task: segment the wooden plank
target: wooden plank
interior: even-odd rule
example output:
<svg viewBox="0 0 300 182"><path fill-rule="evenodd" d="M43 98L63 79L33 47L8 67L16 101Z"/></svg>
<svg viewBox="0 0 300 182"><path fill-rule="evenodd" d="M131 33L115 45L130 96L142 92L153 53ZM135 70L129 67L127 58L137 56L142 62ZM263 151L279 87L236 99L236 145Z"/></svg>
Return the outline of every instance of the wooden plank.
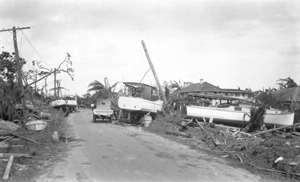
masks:
<svg viewBox="0 0 300 182"><path fill-rule="evenodd" d="M28 154L22 153L0 153L0 158L6 158L12 155L15 157L32 157Z"/></svg>
<svg viewBox="0 0 300 182"><path fill-rule="evenodd" d="M25 137L17 134L11 133L10 132L11 135L16 136L20 138L22 138L26 140L30 141L34 143L40 144L40 143L36 141Z"/></svg>
<svg viewBox="0 0 300 182"><path fill-rule="evenodd" d="M5 172L2 179L5 180L7 180L9 178L9 174L11 169L11 167L13 163L14 156L12 155L10 155L9 160L6 167Z"/></svg>
<svg viewBox="0 0 300 182"><path fill-rule="evenodd" d="M0 143L3 142L7 141L13 138L15 136L10 136L12 137L9 137L1 141L0 142Z"/></svg>
<svg viewBox="0 0 300 182"><path fill-rule="evenodd" d="M279 130L288 128L298 126L300 125L300 123L297 123L292 125L286 126L285 126L277 128L264 131L257 133L251 135L253 136L260 135L261 134L270 132Z"/></svg>
<svg viewBox="0 0 300 182"><path fill-rule="evenodd" d="M300 132L292 132L292 134L297 135L295 136L300 136Z"/></svg>
<svg viewBox="0 0 300 182"><path fill-rule="evenodd" d="M197 119L196 120L196 121L201 129L203 132L204 130L204 129Z"/></svg>

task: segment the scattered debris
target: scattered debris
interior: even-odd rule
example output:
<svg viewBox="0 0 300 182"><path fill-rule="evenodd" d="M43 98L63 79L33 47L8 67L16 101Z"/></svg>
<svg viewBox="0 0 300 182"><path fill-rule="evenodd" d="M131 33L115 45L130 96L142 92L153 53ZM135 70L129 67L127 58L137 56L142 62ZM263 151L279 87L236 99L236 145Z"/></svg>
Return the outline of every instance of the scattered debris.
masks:
<svg viewBox="0 0 300 182"><path fill-rule="evenodd" d="M189 138L191 138L193 137L189 134L187 134L183 132L172 130L166 130L165 133L168 134L178 136Z"/></svg>
<svg viewBox="0 0 300 182"><path fill-rule="evenodd" d="M196 149L208 151L217 154L223 158L238 159L238 161L244 165L255 167L256 169L283 174L286 174L291 177L296 176L296 179L300 179L300 142L298 134L300 132L296 132L292 128L300 126L300 122L293 125L263 131L259 131L255 133L247 133L239 128L215 124L213 123L204 123L194 119L189 120L176 117L164 116L160 118L158 116L151 126L147 130L157 133L161 132L163 133L186 138L183 142ZM178 129L178 126L184 126L184 132ZM192 120L194 122L188 122Z"/></svg>
<svg viewBox="0 0 300 182"><path fill-rule="evenodd" d="M285 158L281 157L279 157L273 162L276 163L283 160Z"/></svg>
<svg viewBox="0 0 300 182"><path fill-rule="evenodd" d="M12 122L1 120L0 121L0 130L3 131L12 132L17 130L20 126L16 124L15 124Z"/></svg>

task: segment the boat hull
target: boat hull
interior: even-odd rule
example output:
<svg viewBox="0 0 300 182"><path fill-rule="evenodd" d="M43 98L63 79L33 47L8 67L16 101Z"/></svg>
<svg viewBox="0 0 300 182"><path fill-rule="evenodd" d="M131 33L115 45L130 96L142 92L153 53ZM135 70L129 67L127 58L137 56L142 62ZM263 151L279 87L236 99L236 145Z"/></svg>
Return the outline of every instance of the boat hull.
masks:
<svg viewBox="0 0 300 182"><path fill-rule="evenodd" d="M59 100L55 100L50 103L50 107L51 106L54 108L63 108L63 109L68 107L69 109L73 109L77 107L77 100L71 100L57 99Z"/></svg>
<svg viewBox="0 0 300 182"><path fill-rule="evenodd" d="M144 112L157 113L157 111L162 111L163 101L159 100L155 101L146 100L141 98L129 97L120 96L118 102L118 106L123 110L125 110L131 112Z"/></svg>
<svg viewBox="0 0 300 182"><path fill-rule="evenodd" d="M44 130L47 126L47 122L42 120L35 120L33 121L28 121L25 125L25 126L28 130L35 131L39 131Z"/></svg>
<svg viewBox="0 0 300 182"><path fill-rule="evenodd" d="M247 123L250 119L249 114L250 116L250 108L247 112L247 110L238 111L230 110L232 108L216 108L212 107L192 106L184 106L181 110L182 115L189 118L208 119L208 121L211 117L214 123L233 125L240 125L247 124ZM264 120L264 121L266 125L270 125L283 126L292 125L294 120L294 113L277 113L274 111L269 111L267 110Z"/></svg>

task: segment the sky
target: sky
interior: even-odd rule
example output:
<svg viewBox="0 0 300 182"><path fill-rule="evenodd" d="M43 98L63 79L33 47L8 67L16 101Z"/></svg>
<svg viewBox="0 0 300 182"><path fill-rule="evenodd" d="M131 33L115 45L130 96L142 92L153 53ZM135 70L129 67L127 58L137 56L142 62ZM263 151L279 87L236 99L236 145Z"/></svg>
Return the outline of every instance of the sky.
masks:
<svg viewBox="0 0 300 182"><path fill-rule="evenodd" d="M140 82L144 75L150 67L141 43L143 39L159 79L161 83L175 81L198 83L201 79L222 88L236 88L257 90L270 87L277 87L276 82L279 78L291 77L296 83L300 83L300 12L300 1L296 0L63 0L0 0L0 29L7 29L15 27L30 27L30 29L19 31L17 39L20 55L28 61L24 69L34 68L29 64L33 60L41 61L42 65L48 68L56 68L64 59L68 52L71 56L74 70L74 81L65 73L58 74L57 78L61 80L61 84L69 90L69 94L85 94L90 83L95 80L105 83L103 78L107 77L111 85L119 81ZM1 32L0 37L0 47L1 51L13 52L12 32ZM155 78L150 70L141 82L148 84L155 84ZM52 75L47 80L48 88L53 88L54 79ZM39 81L39 86L45 83Z"/></svg>

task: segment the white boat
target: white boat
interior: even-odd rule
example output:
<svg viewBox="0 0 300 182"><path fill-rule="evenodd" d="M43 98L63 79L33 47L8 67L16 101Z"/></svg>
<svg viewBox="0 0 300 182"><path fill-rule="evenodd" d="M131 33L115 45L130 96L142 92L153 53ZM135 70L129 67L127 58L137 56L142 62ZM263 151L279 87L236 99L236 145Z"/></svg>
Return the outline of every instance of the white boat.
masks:
<svg viewBox="0 0 300 182"><path fill-rule="evenodd" d="M61 98L56 100L55 100L51 102L50 101L50 106L54 107L53 108L66 110L67 108L71 110L74 110L77 106L77 99L75 98L64 98L66 99Z"/></svg>
<svg viewBox="0 0 300 182"><path fill-rule="evenodd" d="M29 130L35 131L39 131L44 130L47 126L47 122L43 120L31 120L33 121L28 121L25 125L25 127Z"/></svg>
<svg viewBox="0 0 300 182"><path fill-rule="evenodd" d="M121 109L129 111L140 111L153 113L157 113L157 111L161 111L163 103L164 102L160 100L152 101L140 98L132 97L128 97L120 96L118 101L118 105Z"/></svg>
<svg viewBox="0 0 300 182"><path fill-rule="evenodd" d="M160 100L156 91L156 88L148 85L147 84L132 82L124 82L124 83L127 88L127 92L124 96L120 96L118 100L118 107L121 109L131 113L137 113L142 115L150 112L152 116L157 114L157 112L162 110L163 102L164 101Z"/></svg>
<svg viewBox="0 0 300 182"><path fill-rule="evenodd" d="M233 106L225 107L215 107L195 106L191 105L189 106L182 106L181 113L184 116L190 118L197 118L201 119L205 118L211 122L227 124L232 125L242 125L247 123L244 123L250 121L250 107ZM294 121L294 113L285 113L279 110L271 109L272 110L267 109L266 112L265 116L264 121L266 125L270 125L283 126L292 125Z"/></svg>

